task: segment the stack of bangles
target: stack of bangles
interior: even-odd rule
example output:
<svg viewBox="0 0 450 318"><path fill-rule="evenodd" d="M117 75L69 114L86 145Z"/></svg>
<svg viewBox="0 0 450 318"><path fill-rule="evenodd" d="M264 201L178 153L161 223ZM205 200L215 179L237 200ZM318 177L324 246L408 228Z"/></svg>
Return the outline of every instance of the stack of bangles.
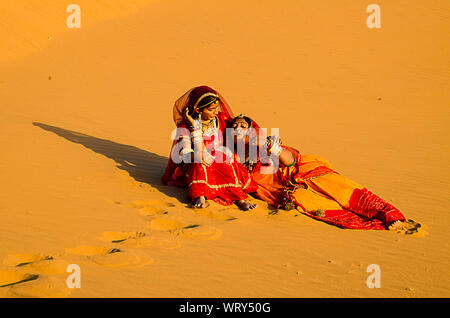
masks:
<svg viewBox="0 0 450 318"><path fill-rule="evenodd" d="M195 126L191 128L191 135L193 144L201 143L203 140L202 134L202 130L201 127Z"/></svg>
<svg viewBox="0 0 450 318"><path fill-rule="evenodd" d="M191 153L195 152L191 149L193 148L185 148L180 151L180 156L182 160L182 162L186 163L190 163L191 161Z"/></svg>
<svg viewBox="0 0 450 318"><path fill-rule="evenodd" d="M194 153L195 145L203 142L201 125L190 126L190 130L191 132L190 137L188 136L183 136L182 140L183 139L185 143L185 147L183 147L179 154L182 159L182 161L186 163L190 163L191 161L191 154ZM192 145L191 143L191 138L192 139ZM193 143L194 147L192 147Z"/></svg>
<svg viewBox="0 0 450 318"><path fill-rule="evenodd" d="M275 145L274 143L270 149L270 153L276 156L279 156L281 152L282 148L280 144L279 143L275 143Z"/></svg>
<svg viewBox="0 0 450 318"><path fill-rule="evenodd" d="M281 152L282 148L280 144L280 142L278 138L268 137L267 140L267 153L269 153L276 156L279 156Z"/></svg>

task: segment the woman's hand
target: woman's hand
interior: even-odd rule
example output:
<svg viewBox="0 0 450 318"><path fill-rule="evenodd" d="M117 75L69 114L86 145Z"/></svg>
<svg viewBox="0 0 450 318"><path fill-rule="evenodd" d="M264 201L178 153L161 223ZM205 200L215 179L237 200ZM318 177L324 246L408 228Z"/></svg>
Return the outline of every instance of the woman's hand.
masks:
<svg viewBox="0 0 450 318"><path fill-rule="evenodd" d="M194 127L195 123L195 121L191 115L189 115L189 110L187 106L184 111L184 117L189 125L192 127Z"/></svg>
<svg viewBox="0 0 450 318"><path fill-rule="evenodd" d="M273 153L274 155L279 156L282 149L281 146L281 141L278 136L268 136L266 142L264 146L267 150L267 154L270 155Z"/></svg>

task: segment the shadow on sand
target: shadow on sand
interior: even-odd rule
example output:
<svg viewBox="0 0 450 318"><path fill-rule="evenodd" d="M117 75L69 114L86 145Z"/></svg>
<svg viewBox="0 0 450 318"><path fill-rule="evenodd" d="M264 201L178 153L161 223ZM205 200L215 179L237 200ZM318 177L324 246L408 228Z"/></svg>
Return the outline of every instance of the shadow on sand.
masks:
<svg viewBox="0 0 450 318"><path fill-rule="evenodd" d="M80 144L93 151L114 160L118 164L117 167L128 172L131 177L137 181L148 184L169 196L177 199L183 203L188 203L188 196L186 190L179 188L163 185L161 181L161 177L165 170L168 160L168 158L138 148L133 146L118 143L108 140L95 137L81 133L33 121L33 125L54 133L72 142Z"/></svg>

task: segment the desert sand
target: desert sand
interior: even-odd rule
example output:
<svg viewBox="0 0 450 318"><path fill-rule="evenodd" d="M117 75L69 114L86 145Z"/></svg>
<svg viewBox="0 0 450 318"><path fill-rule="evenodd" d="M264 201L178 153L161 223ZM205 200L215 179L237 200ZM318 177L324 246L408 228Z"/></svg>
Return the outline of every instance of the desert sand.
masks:
<svg viewBox="0 0 450 318"><path fill-rule="evenodd" d="M450 5L449 1L377 1L381 9L381 29L369 29L366 25L368 1L239 0L77 1L81 9L81 29L69 29L66 25L68 1L3 0L0 4L0 180L0 297L449 297L450 179L450 110L449 57ZM259 207L250 213L212 203L206 210L190 210L186 190L161 185L160 179L169 155L173 102L187 90L198 85L208 85L220 91L235 112L252 116L261 126L279 128L282 141L304 152L326 157L341 174L354 179L399 208L407 217L423 224L423 235L406 235L385 231L355 231L336 228L292 211L272 213L264 202L253 198ZM66 283L68 264L78 264L81 270L81 288L68 289ZM367 288L368 265L377 263L381 270L381 288Z"/></svg>

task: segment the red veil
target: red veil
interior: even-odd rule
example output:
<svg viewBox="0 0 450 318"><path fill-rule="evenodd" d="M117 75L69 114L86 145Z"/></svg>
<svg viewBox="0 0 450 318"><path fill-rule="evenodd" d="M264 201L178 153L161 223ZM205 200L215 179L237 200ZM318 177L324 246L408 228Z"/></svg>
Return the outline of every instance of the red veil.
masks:
<svg viewBox="0 0 450 318"><path fill-rule="evenodd" d="M217 116L219 120L223 121L223 127L227 127L229 122L234 116L228 104L221 94L212 88L207 86L199 86L189 90L175 101L173 108L173 118L176 128L185 128L189 127L183 115L185 109L188 108L190 114L193 113L196 102L204 95L210 93L217 95L219 98L219 104L220 110L218 116ZM169 161L165 172L162 178L162 183L170 185L184 186L184 182L181 177L182 172L180 168L180 164L175 163L169 154ZM179 130L177 134L174 135L170 153L172 155L172 150L181 135L190 133L189 132L186 128L185 132Z"/></svg>

